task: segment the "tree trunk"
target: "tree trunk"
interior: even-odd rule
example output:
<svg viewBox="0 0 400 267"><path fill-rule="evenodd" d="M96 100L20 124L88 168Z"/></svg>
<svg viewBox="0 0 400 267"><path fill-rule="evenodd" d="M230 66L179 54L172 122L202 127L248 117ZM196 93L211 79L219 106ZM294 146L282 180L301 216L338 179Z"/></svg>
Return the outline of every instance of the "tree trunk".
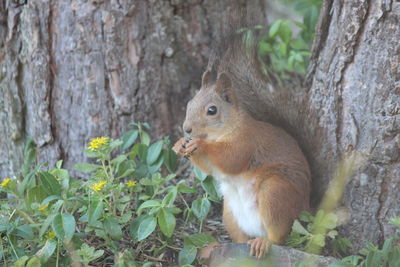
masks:
<svg viewBox="0 0 400 267"><path fill-rule="evenodd" d="M311 155L314 175L319 180L315 185L321 194L331 178L338 163L347 151L355 150L362 157L345 190L343 203L348 209L351 215L350 221L342 227L342 233L356 244L356 248L364 246L366 241L382 243L383 239L395 233L388 223L389 219L400 215L400 193L398 189L400 182L400 44L400 3L396 1L325 1L321 14L313 49L313 56L308 79L308 98L307 103L308 111L302 116L310 137L305 143Z"/></svg>
<svg viewBox="0 0 400 267"><path fill-rule="evenodd" d="M211 41L218 36L223 26L220 18L233 10L247 6L254 12L255 17L264 18L262 1L205 1L193 0L189 1L173 0L131 1L127 0L95 1L74 0L70 1L58 1L38 0L33 1L8 0L0 2L0 85L1 91L0 106L1 127L0 152L0 177L9 176L18 171L21 165L25 136L32 136L40 151L39 161L53 163L58 159L64 159L64 167L71 168L74 163L85 161L83 151L89 138L100 136L120 137L132 121L148 121L153 127L152 134L157 137L178 132L184 117L186 104L200 84L201 75L206 65Z"/></svg>
<svg viewBox="0 0 400 267"><path fill-rule="evenodd" d="M156 136L178 132L184 117L186 104L199 85L202 72L206 66L211 42L219 37L225 26L221 18L238 8L247 8L251 16L265 21L268 6L264 0L242 1L159 0L147 1L109 0L91 1L76 0L66 1L28 0L26 5L23 0L8 0L0 2L0 86L1 90L0 105L1 128L0 151L0 177L10 176L19 171L22 162L23 144L26 136L32 136L40 150L39 161L52 163L63 158L65 167L70 168L75 163L85 161L83 150L89 138L99 136L119 137L131 121L148 121L153 127L152 133ZM347 150L355 150L365 156L346 188L343 203L352 215L349 223L343 226L342 232L360 247L367 241L378 243L394 232L387 223L390 218L400 214L400 194L397 188L400 182L400 41L400 2L391 0L383 1L330 1L326 0L322 9L307 80L303 88L289 91L293 98L284 97L268 103L266 109L274 111L300 143L311 163L313 175L314 199L320 199L339 162Z"/></svg>

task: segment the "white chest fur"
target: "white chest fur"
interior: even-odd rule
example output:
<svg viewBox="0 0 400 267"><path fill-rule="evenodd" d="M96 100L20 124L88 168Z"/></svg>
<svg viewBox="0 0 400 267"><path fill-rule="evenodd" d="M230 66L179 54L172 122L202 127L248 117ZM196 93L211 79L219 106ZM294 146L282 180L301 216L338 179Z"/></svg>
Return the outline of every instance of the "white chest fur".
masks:
<svg viewBox="0 0 400 267"><path fill-rule="evenodd" d="M220 182L220 190L223 195L227 205L232 212L240 228L250 237L258 237L267 236L263 226L261 218L256 201L256 195L253 189L254 180L250 181L246 178L238 176L228 176L217 171L213 171L213 176Z"/></svg>

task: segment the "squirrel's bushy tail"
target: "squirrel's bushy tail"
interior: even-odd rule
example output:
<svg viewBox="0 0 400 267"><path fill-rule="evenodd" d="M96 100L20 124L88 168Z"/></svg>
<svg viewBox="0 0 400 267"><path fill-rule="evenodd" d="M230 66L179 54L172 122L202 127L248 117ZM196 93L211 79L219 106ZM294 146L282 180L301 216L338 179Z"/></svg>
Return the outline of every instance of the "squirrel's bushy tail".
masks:
<svg viewBox="0 0 400 267"><path fill-rule="evenodd" d="M269 67L268 63L262 61L258 54L259 42L261 36L267 32L267 27L258 21L256 22L247 14L243 12L231 12L230 17L222 20L226 25L221 35L215 43L209 58L207 69L213 73L216 78L218 74L225 72L229 75L241 106L251 114L254 118L281 126L288 130L298 127L296 118L298 113L302 111L298 109L303 100L304 94L298 92L294 86L284 85Z"/></svg>

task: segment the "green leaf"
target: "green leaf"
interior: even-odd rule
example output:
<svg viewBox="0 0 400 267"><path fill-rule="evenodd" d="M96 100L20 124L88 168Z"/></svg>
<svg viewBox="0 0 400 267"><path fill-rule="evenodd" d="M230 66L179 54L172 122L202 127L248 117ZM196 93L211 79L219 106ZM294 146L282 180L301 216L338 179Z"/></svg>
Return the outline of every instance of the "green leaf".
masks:
<svg viewBox="0 0 400 267"><path fill-rule="evenodd" d="M59 183L53 175L49 173L45 172L40 172L39 171L38 176L45 189L49 196L50 195L55 195L60 196L61 194L61 187Z"/></svg>
<svg viewBox="0 0 400 267"><path fill-rule="evenodd" d="M42 202L45 198L49 196L43 185L38 185L28 190L27 195L25 200L28 208L29 209L31 208L31 204L34 203L42 203Z"/></svg>
<svg viewBox="0 0 400 267"><path fill-rule="evenodd" d="M210 176L207 176L205 180L203 180L201 184L203 188L208 194L210 199L213 201L219 202L220 201L220 197L219 193L217 189L217 183L215 179Z"/></svg>
<svg viewBox="0 0 400 267"><path fill-rule="evenodd" d="M141 180L139 181L141 185L148 186L152 186L157 185L155 184L157 183L152 180L148 178L141 178L143 179L139 179Z"/></svg>
<svg viewBox="0 0 400 267"><path fill-rule="evenodd" d="M371 267L382 266L382 255L377 251L370 251L367 256L365 260L365 267Z"/></svg>
<svg viewBox="0 0 400 267"><path fill-rule="evenodd" d="M32 165L36 160L36 145L31 137L27 137L27 138L24 149L24 162L22 168L22 176L25 177L27 176L30 171Z"/></svg>
<svg viewBox="0 0 400 267"><path fill-rule="evenodd" d="M61 186L64 191L68 191L69 187L70 178L68 170L64 169L53 169L49 171L55 178L56 176L57 182L58 180L60 184L61 182Z"/></svg>
<svg viewBox="0 0 400 267"><path fill-rule="evenodd" d="M162 202L163 206L172 206L176 198L177 194L177 189L176 187L172 187L172 188L169 193L164 196L166 197L164 197Z"/></svg>
<svg viewBox="0 0 400 267"><path fill-rule="evenodd" d="M295 50L306 50L308 49L308 45L305 43L303 39L299 38L291 40L290 45L291 48Z"/></svg>
<svg viewBox="0 0 400 267"><path fill-rule="evenodd" d="M292 230L296 232L306 236L311 234L300 224L298 220L295 220L292 227Z"/></svg>
<svg viewBox="0 0 400 267"><path fill-rule="evenodd" d="M207 178L207 174L203 173L198 167L194 167L194 171L196 178L197 178L201 181L203 181Z"/></svg>
<svg viewBox="0 0 400 267"><path fill-rule="evenodd" d="M130 226L130 234L133 240L137 240L138 238L138 230L140 225L142 221L148 217L148 215L142 215L140 216L139 216L133 220Z"/></svg>
<svg viewBox="0 0 400 267"><path fill-rule="evenodd" d="M51 256L52 256L56 248L56 241L52 239L48 239L45 244L40 250L36 252L35 256L39 257L40 261L42 264L46 263Z"/></svg>
<svg viewBox="0 0 400 267"><path fill-rule="evenodd" d="M168 149L164 151L164 163L168 170L168 171L172 173L176 171L177 163L177 155L170 149Z"/></svg>
<svg viewBox="0 0 400 267"><path fill-rule="evenodd" d="M36 174L40 169L43 166L41 165L37 165L32 171L27 174L23 176L23 179L20 185L19 187L18 185L18 194L22 197L24 196L27 191L35 186L36 186L35 179L34 179Z"/></svg>
<svg viewBox="0 0 400 267"><path fill-rule="evenodd" d="M113 139L111 139L112 141L107 145L112 149L114 149L122 145L123 142L121 140L117 139L113 140Z"/></svg>
<svg viewBox="0 0 400 267"><path fill-rule="evenodd" d="M271 45L269 43L265 42L260 42L259 49L259 53L262 55L260 56L264 56L273 51L273 49Z"/></svg>
<svg viewBox="0 0 400 267"><path fill-rule="evenodd" d="M157 161L152 164L154 165L148 166L148 171L151 175L152 174L158 171L163 163L164 161L164 157L162 154L157 160Z"/></svg>
<svg viewBox="0 0 400 267"><path fill-rule="evenodd" d="M73 235L75 232L75 228L76 224L75 219L71 214L65 213L61 214L61 213L56 215L54 219L52 224L52 228L57 237L61 240L68 242L72 239Z"/></svg>
<svg viewBox="0 0 400 267"><path fill-rule="evenodd" d="M198 191L195 188L189 187L185 185L183 180L179 181L181 182L178 182L177 188L178 186L178 192L183 193L195 193Z"/></svg>
<svg viewBox="0 0 400 267"><path fill-rule="evenodd" d="M311 239L311 244L314 245L315 245L322 248L323 247L325 246L325 238L323 234L315 234L317 235L313 235Z"/></svg>
<svg viewBox="0 0 400 267"><path fill-rule="evenodd" d="M135 169L127 169L123 174L117 177L117 179L121 179L126 177L129 176L135 172Z"/></svg>
<svg viewBox="0 0 400 267"><path fill-rule="evenodd" d="M141 144L135 144L132 149L132 152L130 152L134 155L138 155L139 160L143 162L146 158L148 147L147 145Z"/></svg>
<svg viewBox="0 0 400 267"><path fill-rule="evenodd" d="M292 52L294 51L290 51L290 55L288 59L288 69L289 71L293 71L294 65L294 60L295 58Z"/></svg>
<svg viewBox="0 0 400 267"><path fill-rule="evenodd" d="M303 18L303 23L308 27L306 28L310 31L314 31L318 18L318 14L319 12L317 8L316 7L312 7L306 11Z"/></svg>
<svg viewBox="0 0 400 267"><path fill-rule="evenodd" d="M40 267L41 265L40 260L39 258L35 256L36 257L32 257L28 262L26 265L26 267Z"/></svg>
<svg viewBox="0 0 400 267"><path fill-rule="evenodd" d="M46 233L48 228L52 222L53 222L54 218L57 214L53 213L54 214L50 214L45 220L42 224L42 225L39 232L39 237L41 237Z"/></svg>
<svg viewBox="0 0 400 267"><path fill-rule="evenodd" d="M149 124L150 123L144 122L140 124L146 128L146 129L150 130L151 128Z"/></svg>
<svg viewBox="0 0 400 267"><path fill-rule="evenodd" d="M157 216L159 226L160 226L161 231L165 236L170 237L171 237L175 229L176 223L175 216L171 213L162 208L159 212Z"/></svg>
<svg viewBox="0 0 400 267"><path fill-rule="evenodd" d="M0 232L5 232L11 230L13 226L11 225L13 224L8 223L5 221L1 221L0 226Z"/></svg>
<svg viewBox="0 0 400 267"><path fill-rule="evenodd" d="M210 209L210 203L208 199L206 198L199 198L201 199L197 199L192 202L192 209L195 216L200 220L204 220L206 217Z"/></svg>
<svg viewBox="0 0 400 267"><path fill-rule="evenodd" d="M12 266L15 267L25 267L27 260L28 262L29 257L28 256L24 256L22 257L15 262L14 263Z"/></svg>
<svg viewBox="0 0 400 267"><path fill-rule="evenodd" d="M122 155L119 155L115 158L111 160L112 165L113 164L116 164L117 165L122 163L123 161L127 160L127 156L124 154L120 154Z"/></svg>
<svg viewBox="0 0 400 267"><path fill-rule="evenodd" d="M280 29L280 27L283 21L282 20L278 20L274 22L271 26L269 30L269 36L270 38L274 38L276 36Z"/></svg>
<svg viewBox="0 0 400 267"><path fill-rule="evenodd" d="M142 131L140 133L140 137L141 143L147 146L149 146L150 142L150 137L146 132Z"/></svg>
<svg viewBox="0 0 400 267"><path fill-rule="evenodd" d="M314 217L308 212L304 211L302 211L299 215L299 219L304 222L312 222Z"/></svg>
<svg viewBox="0 0 400 267"><path fill-rule="evenodd" d="M182 212L182 210L174 206L170 207L165 207L164 209L169 212L173 214L177 214L181 212Z"/></svg>
<svg viewBox="0 0 400 267"><path fill-rule="evenodd" d="M13 234L20 237L24 239L33 239L34 235L34 233L32 227L26 224L25 225L21 225L15 228L13 232Z"/></svg>
<svg viewBox="0 0 400 267"><path fill-rule="evenodd" d="M157 220L156 218L152 216L148 216L141 221L139 226L138 229L138 241L140 241L148 237L155 229L157 224Z"/></svg>
<svg viewBox="0 0 400 267"><path fill-rule="evenodd" d="M104 229L108 235L112 238L116 240L120 240L122 237L122 231L121 227L116 218L108 217L110 218L106 218L103 223Z"/></svg>
<svg viewBox="0 0 400 267"><path fill-rule="evenodd" d="M157 142L152 144L149 148L147 154L146 161L148 165L152 165L158 158L159 157L162 150L163 145L163 141L161 140Z"/></svg>
<svg viewBox="0 0 400 267"><path fill-rule="evenodd" d="M282 42L281 44L280 42L278 48L281 55L285 57L286 57L288 52L287 45L287 44Z"/></svg>
<svg viewBox="0 0 400 267"><path fill-rule="evenodd" d="M359 261L363 259L364 258L358 255L352 255L347 257L346 257L341 260L340 262L347 263L349 263L355 266L358 266ZM337 267L341 267L344 265L340 265ZM330 267L330 265L328 266Z"/></svg>
<svg viewBox="0 0 400 267"><path fill-rule="evenodd" d="M78 171L81 172L86 173L90 173L97 170L97 169L101 168L101 166L96 164L82 163L77 163L79 164L75 164L73 168Z"/></svg>
<svg viewBox="0 0 400 267"><path fill-rule="evenodd" d="M93 224L102 216L104 208L104 203L101 201L94 201L90 203L88 213L88 221L89 225Z"/></svg>
<svg viewBox="0 0 400 267"><path fill-rule="evenodd" d="M139 207L137 211L139 213L144 209L148 208L159 207L161 206L161 204L159 200L149 200L144 202L139 206Z"/></svg>
<svg viewBox="0 0 400 267"><path fill-rule="evenodd" d="M193 262L195 259L197 252L197 248L194 246L190 246L190 245L188 246L184 246L182 250L179 253L179 258L178 256L179 264L180 266L193 263Z"/></svg>
<svg viewBox="0 0 400 267"><path fill-rule="evenodd" d="M217 242L215 238L209 235L205 234L193 234L184 239L186 240L184 241L189 241L190 243L198 248L204 247L206 245L215 242Z"/></svg>
<svg viewBox="0 0 400 267"><path fill-rule="evenodd" d="M100 257L104 254L104 250L96 250L85 243L83 243L80 248L80 249L76 251L77 253L80 257L82 261L81 263L85 266L89 266L89 262L90 262Z"/></svg>
<svg viewBox="0 0 400 267"><path fill-rule="evenodd" d="M332 213L327 213L322 210L319 210L315 216L314 223L314 229L316 229L316 231L321 231L321 229L332 229L336 228L338 219L336 214Z"/></svg>
<svg viewBox="0 0 400 267"><path fill-rule="evenodd" d="M280 26L279 31L279 35L281 39L282 39L284 43L288 44L290 42L292 34L292 31L290 26L288 22L287 21L283 21Z"/></svg>
<svg viewBox="0 0 400 267"><path fill-rule="evenodd" d="M389 223L396 226L396 227L400 228L400 217L396 217L391 219L390 219Z"/></svg>
<svg viewBox="0 0 400 267"><path fill-rule="evenodd" d="M56 165L57 170L58 169L61 169L63 161L64 160L58 160L55 165Z"/></svg>
<svg viewBox="0 0 400 267"><path fill-rule="evenodd" d="M138 130L131 130L126 132L125 132L122 137L122 141L123 143L121 147L121 149L122 151L127 149L132 146L135 142L138 136Z"/></svg>

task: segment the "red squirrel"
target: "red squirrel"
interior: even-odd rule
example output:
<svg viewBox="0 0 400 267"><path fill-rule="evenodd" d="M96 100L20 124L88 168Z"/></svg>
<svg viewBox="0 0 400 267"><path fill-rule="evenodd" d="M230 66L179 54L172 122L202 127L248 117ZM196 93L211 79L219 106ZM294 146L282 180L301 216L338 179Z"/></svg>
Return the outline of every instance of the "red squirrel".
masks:
<svg viewBox="0 0 400 267"><path fill-rule="evenodd" d="M310 178L310 172L308 164L296 141L283 130L268 123L255 120L242 108L236 96L229 75L225 73L218 73L216 80L210 70L203 74L201 89L188 104L186 116L183 126L184 132L190 137L183 137L177 141L173 148L178 155L188 157L192 163L206 173L213 176L219 183L223 198L223 221L226 229L234 242L246 242L250 244L250 254L258 258L262 258L268 250L271 243L283 244L289 232L294 221L302 210L309 210Z"/></svg>

